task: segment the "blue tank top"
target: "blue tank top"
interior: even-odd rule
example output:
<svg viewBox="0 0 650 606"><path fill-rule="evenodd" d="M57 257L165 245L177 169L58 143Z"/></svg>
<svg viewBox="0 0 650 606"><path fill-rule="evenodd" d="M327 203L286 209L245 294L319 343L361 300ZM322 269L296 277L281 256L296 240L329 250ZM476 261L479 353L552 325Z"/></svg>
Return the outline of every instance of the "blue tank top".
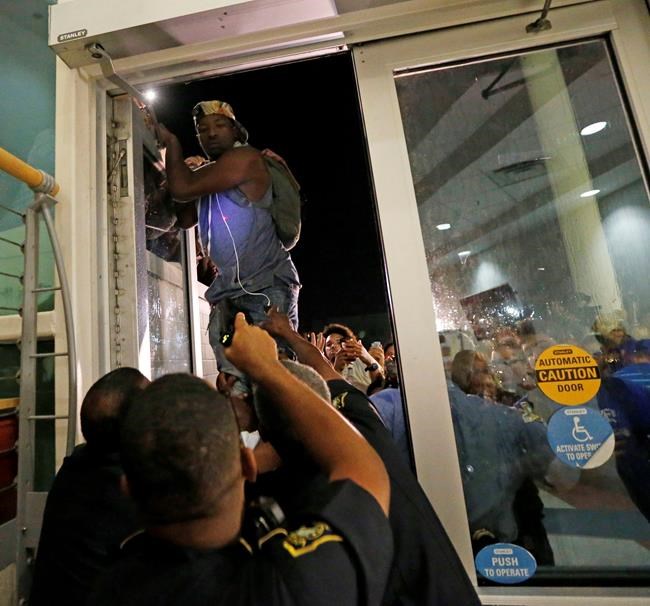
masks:
<svg viewBox="0 0 650 606"><path fill-rule="evenodd" d="M252 203L238 188L202 196L198 203L199 234L202 246L217 266L219 273L206 293L207 300L212 304L224 298L232 298L245 294L242 285L247 291L258 292L273 285L276 278L287 284L299 284L297 272L288 251L284 249L278 237L270 211L272 192L270 187L260 201Z"/></svg>

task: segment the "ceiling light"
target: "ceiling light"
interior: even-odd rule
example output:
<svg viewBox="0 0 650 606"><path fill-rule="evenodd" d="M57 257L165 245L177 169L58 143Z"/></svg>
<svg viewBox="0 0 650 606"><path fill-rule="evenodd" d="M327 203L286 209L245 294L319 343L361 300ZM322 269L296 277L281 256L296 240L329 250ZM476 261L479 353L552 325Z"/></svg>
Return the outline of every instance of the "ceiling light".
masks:
<svg viewBox="0 0 650 606"><path fill-rule="evenodd" d="M603 121L599 121L588 125L581 130L580 133L582 136L586 136L594 134L599 132L603 130L607 126L607 122Z"/></svg>
<svg viewBox="0 0 650 606"><path fill-rule="evenodd" d="M471 251L469 250L466 250L458 252L458 255L461 261L464 262L471 253Z"/></svg>
<svg viewBox="0 0 650 606"><path fill-rule="evenodd" d="M150 102L155 100L157 96L157 94L155 90L148 90L144 92L144 97Z"/></svg>
<svg viewBox="0 0 650 606"><path fill-rule="evenodd" d="M594 189L582 193L580 196L581 198L585 198L597 195L602 190L598 189Z"/></svg>
<svg viewBox="0 0 650 606"><path fill-rule="evenodd" d="M538 267L538 269L537 267L538 271L545 271L545 267Z"/></svg>
<svg viewBox="0 0 650 606"><path fill-rule="evenodd" d="M447 230L451 228L451 224L447 223L443 223L436 225L436 228L441 231Z"/></svg>

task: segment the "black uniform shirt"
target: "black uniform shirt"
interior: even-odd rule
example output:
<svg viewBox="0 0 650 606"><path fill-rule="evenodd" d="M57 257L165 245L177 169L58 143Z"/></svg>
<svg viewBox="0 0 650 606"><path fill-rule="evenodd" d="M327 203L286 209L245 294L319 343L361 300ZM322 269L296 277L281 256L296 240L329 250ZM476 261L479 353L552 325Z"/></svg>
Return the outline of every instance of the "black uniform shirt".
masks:
<svg viewBox="0 0 650 606"><path fill-rule="evenodd" d="M133 502L121 492L119 481L122 471L117 453L99 453L84 444L76 447L71 455L65 458L47 498L34 574L30 606L79 606L83 605L96 578L116 561L121 542L140 527Z"/></svg>
<svg viewBox="0 0 650 606"><path fill-rule="evenodd" d="M382 605L387 606L405 605L412 606L479 606L480 602L448 537L422 489L366 396L344 380L330 380L328 384L331 392L333 405L358 429L375 449L383 461L390 478L391 486L391 498L389 518L394 537L395 555L384 599Z"/></svg>
<svg viewBox="0 0 650 606"><path fill-rule="evenodd" d="M285 606L289 605L320 606L375 606L381 599L392 556L392 540L387 520L375 499L353 482L340 481L329 484L326 497L317 511L301 525L275 529L260 540L254 551L243 540L220 549L203 551L179 546L152 537L144 533L133 538L125 546L124 558L99 583L87 604L95 606L150 606L206 606Z"/></svg>

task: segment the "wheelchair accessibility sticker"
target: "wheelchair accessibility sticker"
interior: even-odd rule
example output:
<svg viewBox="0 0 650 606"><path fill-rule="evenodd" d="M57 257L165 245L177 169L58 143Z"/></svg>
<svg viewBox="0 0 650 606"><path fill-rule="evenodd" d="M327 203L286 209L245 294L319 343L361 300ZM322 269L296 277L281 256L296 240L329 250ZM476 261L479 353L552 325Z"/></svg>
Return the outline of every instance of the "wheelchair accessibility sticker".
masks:
<svg viewBox="0 0 650 606"><path fill-rule="evenodd" d="M536 561L532 554L525 549L514 544L499 543L489 545L480 550L475 559L475 566L478 573L485 578L498 584L513 584L520 583L529 579L534 575L537 567Z"/></svg>
<svg viewBox="0 0 650 606"><path fill-rule="evenodd" d="M563 344L549 347L540 354L535 364L536 381L539 388L548 398L559 404L571 406L583 404L587 402L595 396L601 384L600 370L596 361L587 351L572 345Z"/></svg>
<svg viewBox="0 0 650 606"><path fill-rule="evenodd" d="M580 408L570 408L557 410L551 417L549 421L547 434L549 443L556 456L564 463L570 466L585 469L595 468L605 463L611 456L614 450L615 441L611 425L603 416L593 409L582 407Z"/></svg>

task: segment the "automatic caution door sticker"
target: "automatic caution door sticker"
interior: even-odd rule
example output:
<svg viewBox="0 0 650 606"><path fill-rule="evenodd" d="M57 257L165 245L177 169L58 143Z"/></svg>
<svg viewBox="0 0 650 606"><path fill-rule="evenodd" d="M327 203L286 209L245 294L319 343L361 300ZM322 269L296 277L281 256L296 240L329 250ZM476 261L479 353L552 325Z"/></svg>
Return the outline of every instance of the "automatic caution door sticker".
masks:
<svg viewBox="0 0 650 606"><path fill-rule="evenodd" d="M537 385L544 394L553 401L563 405L573 406L586 403L594 397L600 388L601 382L599 367L595 359L587 351L572 345L555 345L542 352L537 359L535 366Z"/></svg>
<svg viewBox="0 0 650 606"><path fill-rule="evenodd" d="M475 559L476 570L485 578L491 581L502 584L516 584L527 580L533 576L537 567L536 559L525 549L517 545L504 543L498 543L489 545L480 550Z"/></svg>
<svg viewBox="0 0 650 606"><path fill-rule="evenodd" d="M605 463L611 456L614 450L615 442L612 427L606 419L596 411L589 407L559 409L551 417L548 423L547 435L550 446L557 457L564 463L570 466L585 469L595 468Z"/></svg>

